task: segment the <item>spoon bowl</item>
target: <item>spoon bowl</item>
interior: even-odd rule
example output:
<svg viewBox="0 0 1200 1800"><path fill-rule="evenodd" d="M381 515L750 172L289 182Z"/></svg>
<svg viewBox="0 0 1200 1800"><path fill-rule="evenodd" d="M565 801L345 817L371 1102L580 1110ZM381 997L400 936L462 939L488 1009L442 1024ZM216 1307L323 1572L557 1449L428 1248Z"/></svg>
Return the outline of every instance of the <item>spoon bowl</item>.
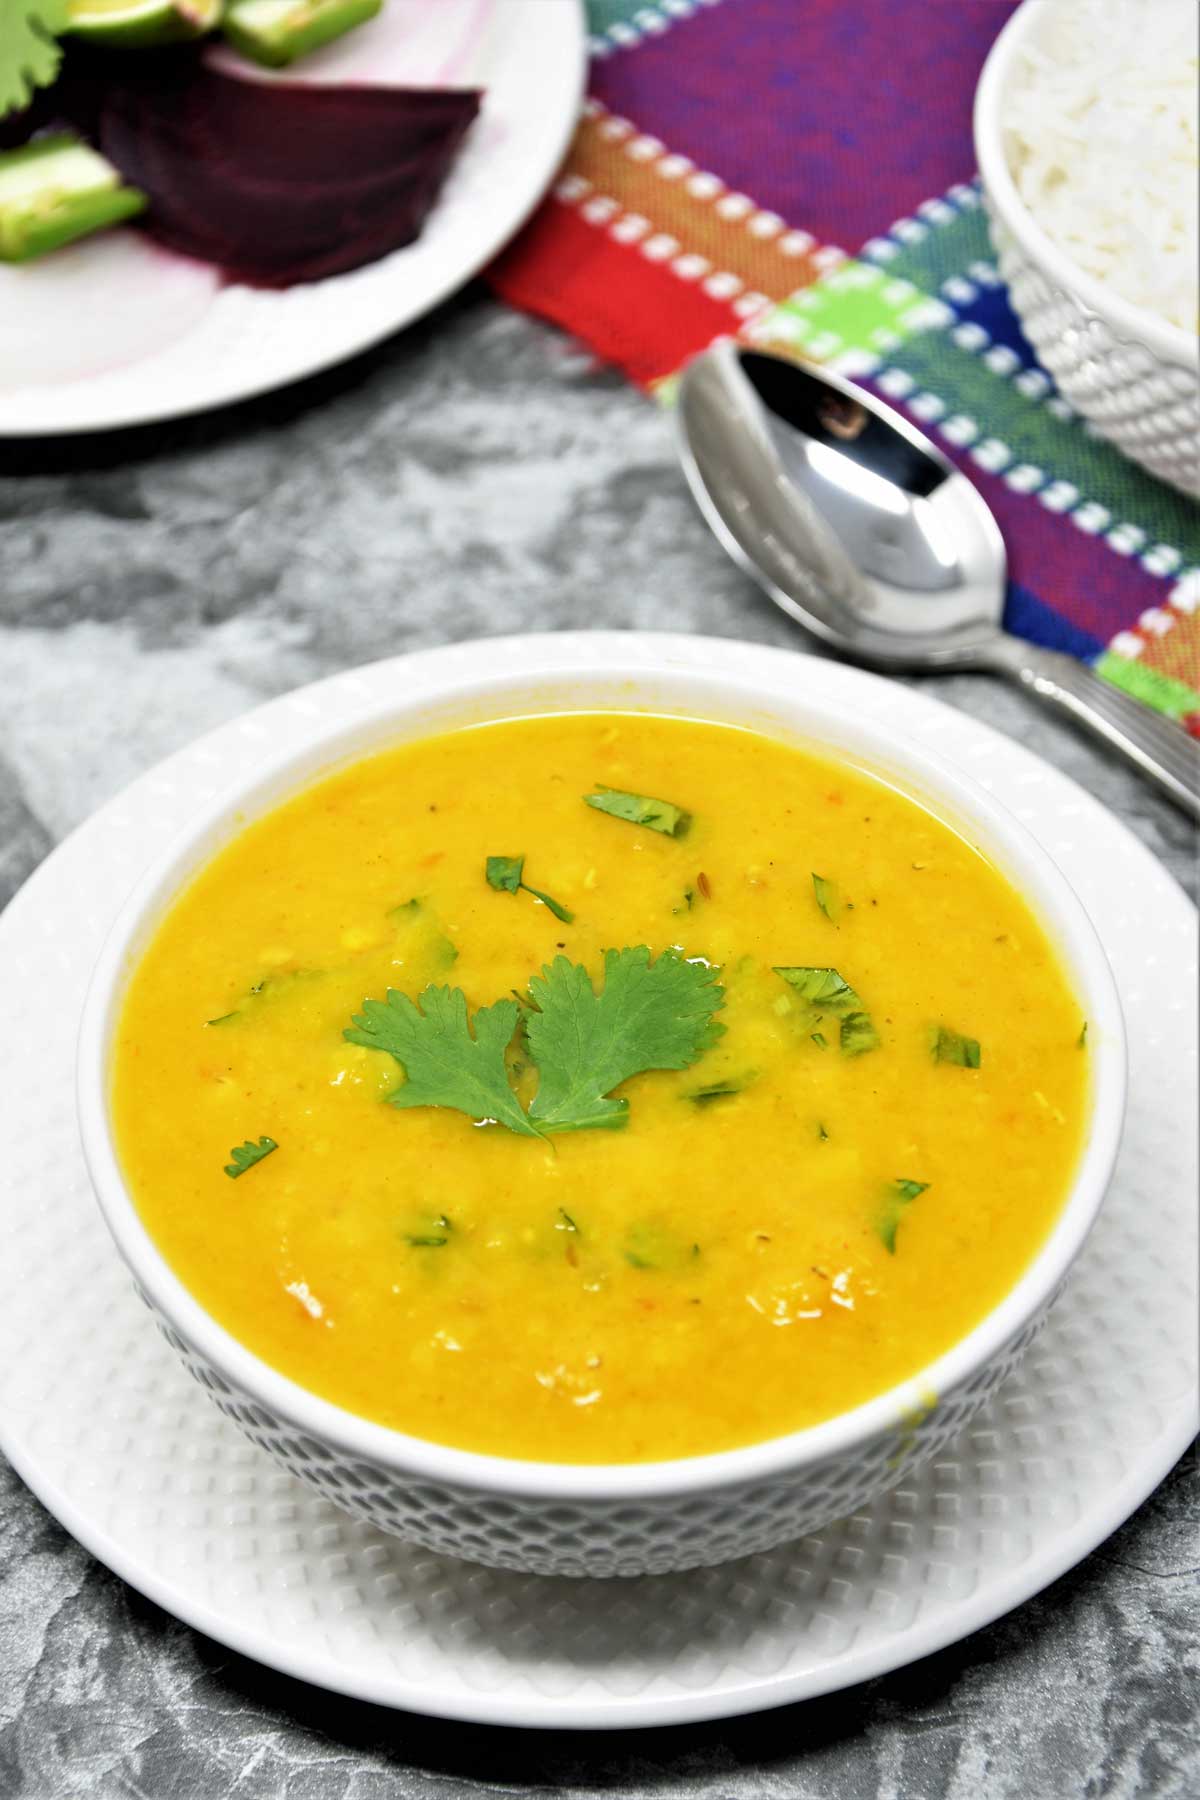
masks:
<svg viewBox="0 0 1200 1800"><path fill-rule="evenodd" d="M1007 571L1004 543L994 518L976 487L915 426L888 405L827 371L723 340L689 364L681 379L676 416L682 467L700 510L728 554L780 607L822 641L852 659L883 669L977 668L1009 676L1123 753L1193 817L1200 817L1200 746L1178 726L1107 683L1076 659L1019 641L1002 627Z"/></svg>

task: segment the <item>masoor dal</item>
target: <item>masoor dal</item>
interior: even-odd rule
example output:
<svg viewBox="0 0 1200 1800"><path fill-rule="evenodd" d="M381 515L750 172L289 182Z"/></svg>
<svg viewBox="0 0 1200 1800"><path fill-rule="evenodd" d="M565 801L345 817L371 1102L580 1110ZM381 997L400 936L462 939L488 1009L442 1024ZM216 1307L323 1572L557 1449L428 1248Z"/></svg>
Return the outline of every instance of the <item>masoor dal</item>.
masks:
<svg viewBox="0 0 1200 1800"><path fill-rule="evenodd" d="M464 730L375 755L325 779L240 833L173 903L130 981L115 1042L112 1097L123 1168L147 1227L183 1283L234 1337L304 1387L374 1421L443 1443L516 1458L605 1463L689 1456L757 1441L829 1418L916 1372L975 1325L1024 1271L1060 1210L1079 1154L1089 1095L1086 1026L1046 936L1009 883L953 829L866 775L747 731L676 719L610 714L529 719ZM629 1104L625 1127L527 1135L447 1106L386 1104L406 1079L397 1057L343 1037L366 1000L442 985L461 989L471 1012L517 994L560 954L602 986L605 950L635 946L719 966L725 1032L687 1068L636 1073L616 1090ZM685 831L656 830L583 803L604 788L669 801L692 816ZM513 1094L528 1109L539 1082L520 1028L506 1053ZM833 971L852 995L825 1010L795 971ZM487 857L524 858L520 889L488 884ZM276 1147L239 1170L234 1146ZM575 916L566 924L531 889Z"/></svg>

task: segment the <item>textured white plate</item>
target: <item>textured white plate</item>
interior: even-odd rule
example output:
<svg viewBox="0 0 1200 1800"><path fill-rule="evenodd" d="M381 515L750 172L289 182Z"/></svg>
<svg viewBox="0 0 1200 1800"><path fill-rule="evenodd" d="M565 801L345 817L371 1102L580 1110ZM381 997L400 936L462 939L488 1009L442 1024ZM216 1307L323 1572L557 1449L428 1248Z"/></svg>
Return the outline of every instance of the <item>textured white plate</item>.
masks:
<svg viewBox="0 0 1200 1800"><path fill-rule="evenodd" d="M174 417L261 393L344 360L421 316L463 284L499 251L540 199L566 151L580 109L586 60L581 0L389 0L385 13L339 46L318 53L295 72L316 80L374 79L419 85L483 85L482 111L417 242L357 271L275 292L212 282L199 265L139 253L130 233L112 233L25 268L0 268L0 323L14 344L53 317L66 333L89 293L116 316L106 330L111 366L88 372L88 350L70 347L75 366L66 378L5 387L5 358L0 355L0 435L38 435L106 429Z"/></svg>
<svg viewBox="0 0 1200 1800"><path fill-rule="evenodd" d="M242 1438L193 1385L136 1299L92 1203L76 1139L72 1087L74 1040L85 983L105 931L135 878L191 811L217 793L267 744L280 749L414 682L516 667L528 674L614 645L612 636L564 635L467 644L373 665L279 699L206 737L134 783L48 858L0 920L0 1090L5 1097L0 1126L0 1444L38 1496L93 1553L162 1606L244 1654L332 1689L419 1712L490 1722L567 1727L648 1725L734 1714L840 1688L927 1654L991 1620L1065 1571L1114 1529L1159 1481L1196 1431L1196 915L1155 859L1084 792L1010 741L914 692L824 660L714 640L618 636L631 673L666 652L681 665L779 676L872 713L949 758L1006 801L1051 850L1089 908L1112 960L1130 1031L1130 1117L1118 1175L1090 1244L1023 1368L948 1454L865 1512L773 1554L683 1576L600 1583L505 1575L408 1549L320 1501Z"/></svg>

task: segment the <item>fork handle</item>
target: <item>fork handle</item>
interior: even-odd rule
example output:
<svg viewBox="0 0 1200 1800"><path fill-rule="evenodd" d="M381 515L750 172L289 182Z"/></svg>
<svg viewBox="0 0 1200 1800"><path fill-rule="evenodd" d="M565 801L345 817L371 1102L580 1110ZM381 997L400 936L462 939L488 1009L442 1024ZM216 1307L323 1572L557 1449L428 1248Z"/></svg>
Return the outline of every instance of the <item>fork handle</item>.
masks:
<svg viewBox="0 0 1200 1800"><path fill-rule="evenodd" d="M1012 679L1121 752L1194 819L1200 819L1200 743L1176 723L1101 678L1071 656L1034 646L1014 638L1000 639L987 659L988 666Z"/></svg>

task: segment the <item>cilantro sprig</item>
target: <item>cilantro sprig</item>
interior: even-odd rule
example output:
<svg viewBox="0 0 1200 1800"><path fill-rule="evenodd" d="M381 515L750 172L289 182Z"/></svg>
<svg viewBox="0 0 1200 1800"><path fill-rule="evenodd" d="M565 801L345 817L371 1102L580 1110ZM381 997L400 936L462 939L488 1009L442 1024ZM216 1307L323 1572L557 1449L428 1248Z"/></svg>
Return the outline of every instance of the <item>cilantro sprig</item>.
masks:
<svg viewBox="0 0 1200 1800"><path fill-rule="evenodd" d="M69 0L7 0L0 10L0 116L24 108L31 99L35 88L49 86L58 74L62 54L56 39L68 28Z"/></svg>
<svg viewBox="0 0 1200 1800"><path fill-rule="evenodd" d="M403 1067L406 1079L387 1099L395 1107L440 1106L463 1112L474 1120L496 1122L521 1135L545 1138L554 1132L594 1128L621 1129L628 1121L629 1101L612 1098L612 1090L633 1076L647 1071L688 1068L724 1031L714 1017L725 997L712 966L667 950L654 961L645 945L605 953L603 986L598 994L585 968L560 955L529 983L532 1005L523 1010L524 1040L539 1077L537 1091L527 1113L510 1083L505 1054L523 1011L516 1001L504 999L470 1014L462 989L428 986L416 1000L390 989L385 1000L367 999L343 1036L352 1043L387 1052Z"/></svg>
<svg viewBox="0 0 1200 1800"><path fill-rule="evenodd" d="M389 989L385 1000L364 999L362 1012L354 1016L354 1028L342 1032L348 1042L388 1052L405 1070L406 1081L387 1098L398 1109L426 1106L448 1107L468 1114L473 1120L491 1120L527 1137L544 1135L528 1119L509 1082L504 1054L516 1027L520 1008L514 1000L501 1000L470 1015L462 989L430 985L419 995L419 1005L403 993Z"/></svg>
<svg viewBox="0 0 1200 1800"><path fill-rule="evenodd" d="M724 1031L713 1017L725 999L714 968L667 950L653 962L648 947L605 952L604 987L597 995L585 969L560 955L529 984L536 1009L526 1018L526 1039L541 1079L529 1115L542 1129L552 1131L623 1127L627 1121L628 1101L608 1098L614 1088L635 1074L653 1070L678 1070L690 1066Z"/></svg>

